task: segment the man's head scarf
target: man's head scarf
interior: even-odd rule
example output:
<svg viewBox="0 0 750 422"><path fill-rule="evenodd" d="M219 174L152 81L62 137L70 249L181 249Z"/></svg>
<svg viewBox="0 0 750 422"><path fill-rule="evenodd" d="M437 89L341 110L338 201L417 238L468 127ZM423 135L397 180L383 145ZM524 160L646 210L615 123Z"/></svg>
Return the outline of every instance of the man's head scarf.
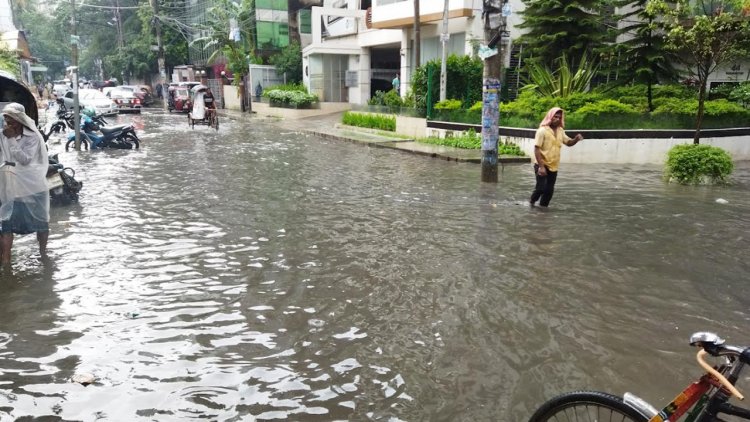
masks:
<svg viewBox="0 0 750 422"><path fill-rule="evenodd" d="M8 104L3 108L2 112L3 116L6 116L20 123L25 127L39 135L41 139L43 139L33 119L26 114L25 108L22 104L13 102Z"/></svg>
<svg viewBox="0 0 750 422"><path fill-rule="evenodd" d="M555 114L559 112L561 113L560 123L560 127L564 129L564 111L558 107L554 107L549 110L544 118L540 124L540 127L549 126Z"/></svg>

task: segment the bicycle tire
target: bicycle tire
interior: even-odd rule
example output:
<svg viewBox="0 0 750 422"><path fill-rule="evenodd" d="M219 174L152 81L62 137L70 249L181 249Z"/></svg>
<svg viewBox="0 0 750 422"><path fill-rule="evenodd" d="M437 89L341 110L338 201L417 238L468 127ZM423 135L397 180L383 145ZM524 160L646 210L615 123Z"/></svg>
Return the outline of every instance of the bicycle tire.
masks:
<svg viewBox="0 0 750 422"><path fill-rule="evenodd" d="M558 396L547 401L530 417L529 422L563 422L586 421L611 422L648 422L647 418L639 413L633 408L624 403L620 397L606 393L594 391L575 391Z"/></svg>

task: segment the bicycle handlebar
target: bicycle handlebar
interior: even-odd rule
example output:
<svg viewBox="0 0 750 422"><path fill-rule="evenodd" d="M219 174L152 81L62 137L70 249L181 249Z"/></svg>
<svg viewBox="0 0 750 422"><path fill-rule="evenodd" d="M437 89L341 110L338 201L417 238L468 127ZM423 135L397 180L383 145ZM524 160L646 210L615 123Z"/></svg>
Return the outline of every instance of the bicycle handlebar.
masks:
<svg viewBox="0 0 750 422"><path fill-rule="evenodd" d="M706 350L700 349L697 354L697 360L700 366L707 372L716 378L732 395L736 397L740 400L744 400L744 396L739 392L733 384L724 377L724 376L705 361L705 356L709 354ZM730 354L729 352L724 354Z"/></svg>

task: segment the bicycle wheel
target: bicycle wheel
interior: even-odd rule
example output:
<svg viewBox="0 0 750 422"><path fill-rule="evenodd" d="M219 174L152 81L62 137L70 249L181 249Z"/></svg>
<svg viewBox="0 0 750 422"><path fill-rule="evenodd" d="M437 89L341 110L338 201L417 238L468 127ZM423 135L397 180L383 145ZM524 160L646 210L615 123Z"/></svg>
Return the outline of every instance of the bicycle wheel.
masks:
<svg viewBox="0 0 750 422"><path fill-rule="evenodd" d="M573 422L577 421L596 422L646 422L648 419L629 406L625 404L621 398L607 393L591 391L577 391L563 394L544 403L530 418L528 422Z"/></svg>

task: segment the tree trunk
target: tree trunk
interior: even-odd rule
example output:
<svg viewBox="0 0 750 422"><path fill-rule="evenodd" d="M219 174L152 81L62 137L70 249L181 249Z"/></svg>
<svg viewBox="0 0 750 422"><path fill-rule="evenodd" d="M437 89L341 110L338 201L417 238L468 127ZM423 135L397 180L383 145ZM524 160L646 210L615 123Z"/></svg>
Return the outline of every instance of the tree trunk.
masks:
<svg viewBox="0 0 750 422"><path fill-rule="evenodd" d="M704 73L698 78L700 79L699 98L698 111L696 121L696 128L693 141L694 144L699 144L700 138L700 132L704 115L705 109L705 100L707 88L707 80L708 74Z"/></svg>

